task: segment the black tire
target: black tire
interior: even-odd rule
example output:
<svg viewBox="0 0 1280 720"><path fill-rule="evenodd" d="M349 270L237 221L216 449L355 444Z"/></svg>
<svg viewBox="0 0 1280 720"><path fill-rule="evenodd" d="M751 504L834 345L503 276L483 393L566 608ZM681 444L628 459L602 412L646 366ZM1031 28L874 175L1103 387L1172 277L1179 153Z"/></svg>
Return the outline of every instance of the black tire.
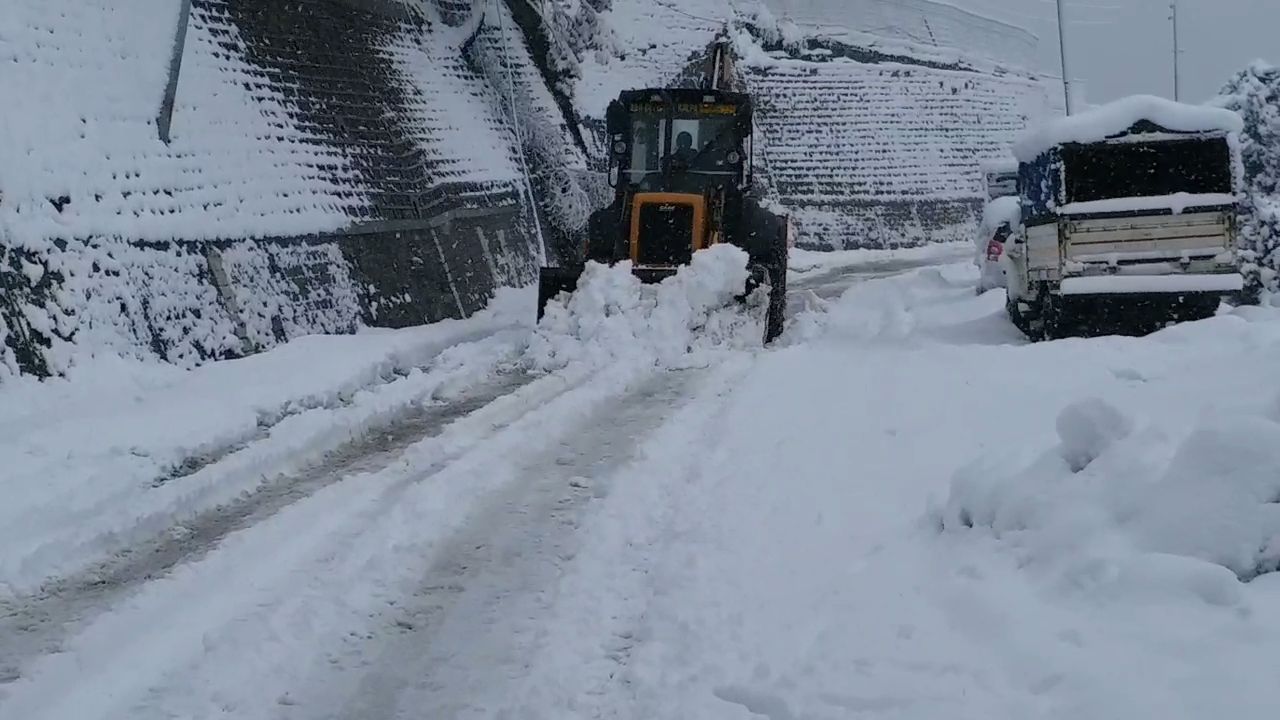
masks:
<svg viewBox="0 0 1280 720"><path fill-rule="evenodd" d="M1052 341L1062 337L1063 322L1061 308L1058 302L1045 284L1040 284L1037 289L1035 304L1031 316L1024 319L1027 327L1024 331L1033 342Z"/></svg>
<svg viewBox="0 0 1280 720"><path fill-rule="evenodd" d="M785 328L787 301L788 248L786 242L785 224L784 229L775 236L766 265L770 286L770 293L763 340L764 344L768 345L781 336Z"/></svg>
<svg viewBox="0 0 1280 720"><path fill-rule="evenodd" d="M1032 334L1031 324L1028 317L1021 312L1018 307L1018 301L1010 295L1006 287L1006 301L1005 306L1006 312L1011 322L1016 328L1030 339Z"/></svg>
<svg viewBox="0 0 1280 720"><path fill-rule="evenodd" d="M1051 341L1065 337L1064 330L1064 315L1060 300L1050 292L1047 286L1042 289L1039 299L1039 306L1038 313L1041 330L1042 340Z"/></svg>

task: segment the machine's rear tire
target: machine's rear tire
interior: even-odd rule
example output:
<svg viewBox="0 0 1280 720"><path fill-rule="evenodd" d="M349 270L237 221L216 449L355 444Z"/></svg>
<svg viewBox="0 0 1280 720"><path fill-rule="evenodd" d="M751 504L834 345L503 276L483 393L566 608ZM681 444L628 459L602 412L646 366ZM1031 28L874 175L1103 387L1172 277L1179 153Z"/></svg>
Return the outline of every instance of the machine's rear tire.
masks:
<svg viewBox="0 0 1280 720"><path fill-rule="evenodd" d="M781 336L785 328L787 301L787 286L788 252L785 233L780 233L772 244L766 268L768 272L770 287L769 301L763 341L766 346Z"/></svg>

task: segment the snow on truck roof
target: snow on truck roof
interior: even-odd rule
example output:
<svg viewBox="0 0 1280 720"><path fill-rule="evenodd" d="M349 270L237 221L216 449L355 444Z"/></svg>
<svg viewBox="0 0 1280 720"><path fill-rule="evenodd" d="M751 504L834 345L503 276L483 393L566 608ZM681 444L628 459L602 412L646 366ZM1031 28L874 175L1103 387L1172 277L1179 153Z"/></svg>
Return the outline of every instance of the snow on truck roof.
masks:
<svg viewBox="0 0 1280 720"><path fill-rule="evenodd" d="M1030 128L1019 137L1014 146L1014 153L1020 162L1032 162L1042 153L1061 144L1098 142L1123 133L1144 120L1174 132L1214 132L1237 133L1243 129L1243 119L1236 113L1226 109L1180 103L1154 96L1136 95Z"/></svg>

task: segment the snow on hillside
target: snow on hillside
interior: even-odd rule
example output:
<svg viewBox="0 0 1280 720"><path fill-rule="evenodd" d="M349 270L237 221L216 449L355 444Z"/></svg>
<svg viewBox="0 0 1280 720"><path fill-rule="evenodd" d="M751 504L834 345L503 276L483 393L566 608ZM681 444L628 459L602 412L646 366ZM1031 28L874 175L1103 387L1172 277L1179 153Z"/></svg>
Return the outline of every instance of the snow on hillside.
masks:
<svg viewBox="0 0 1280 720"><path fill-rule="evenodd" d="M602 117L608 102L621 89L659 85L667 82L720 32L731 30L736 22L748 21L770 29L781 27L792 40L811 35L830 37L873 49L946 62L983 60L1030 70L1039 39L1019 27L931 0L892 2L888 0L768 0L738 4L729 0L696 0L677 3L669 0L612 0L607 9L599 14L601 46L582 60L576 95L580 109L590 117Z"/></svg>
<svg viewBox="0 0 1280 720"><path fill-rule="evenodd" d="M795 24L802 32L844 39L858 45L886 51L904 51L910 55L933 57L949 55L990 61L1008 67L1032 71L1039 63L1040 38L1022 27L960 7L954 3L925 0L765 0L773 14Z"/></svg>
<svg viewBox="0 0 1280 720"><path fill-rule="evenodd" d="M762 97L761 123L764 161L784 197L813 204L832 203L871 197L882 199L924 198L933 199L976 198L984 193L980 161L998 159L1007 154L1013 136L1045 111L1043 88L1032 81L896 64L867 64L844 60L819 63L754 56L744 62L749 86Z"/></svg>
<svg viewBox="0 0 1280 720"><path fill-rule="evenodd" d="M351 178L350 162L340 150L310 145L287 111L283 97L266 90L258 103L245 88L249 68L236 52L227 52L197 17L193 21L173 129L174 143L167 148L158 138L155 122L163 94L178 18L178 4L159 0L90 1L72 4L11 0L0 18L0 62L18 71L0 73L0 97L21 98L29 111L0 114L0 226L11 243L102 234L148 239L219 235L229 237L269 233L289 235L339 228L347 219L344 211L363 202L340 187ZM65 195L70 203L61 210L52 203ZM241 41L233 34L224 41L234 46Z"/></svg>
<svg viewBox="0 0 1280 720"><path fill-rule="evenodd" d="M382 142L416 142L417 148L397 146L399 154L417 152L423 160L413 169L424 176L399 179L422 190L443 182L511 185L519 177L510 136L485 89L460 55L460 36L437 25L413 32L406 24L382 39L388 74L410 97L399 121L411 137L386 139L365 135L357 142L336 142L314 119L317 97L299 97L297 72L317 72L306 52L280 60L270 39L244 36L237 24L245 19L217 0L194 3L177 87L170 145L160 142L156 125L178 21L177 5L159 0L91 1L68 8L56 3L14 0L0 21L0 61L21 70L0 74L0 97L19 97L41 112L7 112L0 119L0 224L9 243L100 236L142 240L285 237L337 230L368 214L378 191L359 155ZM341 91L346 80L330 79L331 91ZM361 128L371 134L384 128Z"/></svg>
<svg viewBox="0 0 1280 720"><path fill-rule="evenodd" d="M744 59L740 66L751 91L759 97L757 156L771 188L793 213L804 232L804 247L841 248L970 239L986 194L983 162L1006 158L1015 135L1049 112L1045 87L1036 81L1020 77L888 62L862 62L846 57L817 61L766 54L741 34L736 42Z"/></svg>
<svg viewBox="0 0 1280 720"><path fill-rule="evenodd" d="M581 112L589 117L603 118L608 104L622 90L666 85L733 20L737 11L731 0L695 0L691 3L672 0L614 0L600 16L607 33L606 44L600 50L585 57L581 63L581 76L575 86L575 99Z"/></svg>

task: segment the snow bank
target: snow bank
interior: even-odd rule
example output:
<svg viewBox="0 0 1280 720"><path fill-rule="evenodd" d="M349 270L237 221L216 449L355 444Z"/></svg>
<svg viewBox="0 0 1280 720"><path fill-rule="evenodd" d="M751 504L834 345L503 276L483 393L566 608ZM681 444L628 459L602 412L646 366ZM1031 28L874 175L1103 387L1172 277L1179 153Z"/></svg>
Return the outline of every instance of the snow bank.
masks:
<svg viewBox="0 0 1280 720"><path fill-rule="evenodd" d="M1032 162L1042 153L1057 145L1075 142L1082 143L1099 142L1110 136L1123 133L1142 120L1148 120L1168 130L1178 132L1211 132L1238 133L1243 130L1243 120L1237 113L1220 108L1179 103L1155 96L1139 95L1128 97L1078 114L1065 117L1030 128L1019 136L1014 145L1015 156L1022 162Z"/></svg>
<svg viewBox="0 0 1280 720"><path fill-rule="evenodd" d="M632 274L630 261L610 266L588 262L576 291L566 300L552 298L531 340L526 361L538 371L552 371L571 366L603 367L620 364L674 368L705 362L708 354L721 350L760 347L763 336L763 312L767 301L766 288L759 288L746 299L745 307L735 299L743 290L748 277L746 252L727 243L695 253L691 263L657 285L644 285Z"/></svg>
<svg viewBox="0 0 1280 720"><path fill-rule="evenodd" d="M1197 428L1177 440L1170 455L1171 437L1154 417L1146 428L1109 403L1095 399L1070 404L1057 418L1060 445L1013 473L993 473L982 462L958 472L938 519L946 532L978 527L1013 545L1032 562L1070 574L1096 561L1116 563L1131 570L1158 563L1144 572L1160 572L1160 585L1215 603L1236 596L1236 578L1247 581L1280 568L1280 423L1266 416L1215 414L1201 420ZM1139 584L1157 581L1142 575L1127 580ZM1218 574L1208 566L1219 566L1231 572Z"/></svg>
<svg viewBox="0 0 1280 720"><path fill-rule="evenodd" d="M469 319L395 331L371 330L353 336L306 336L259 355L183 370L165 363L128 360L108 355L71 370L67 377L40 381L20 376L0 387L0 497L0 587L26 588L52 575L73 571L113 550L166 528L178 518L228 501L325 450L365 433L379 422L492 374L498 363L517 360L520 337L492 337L522 324L533 301L528 292L504 291L489 310Z"/></svg>

